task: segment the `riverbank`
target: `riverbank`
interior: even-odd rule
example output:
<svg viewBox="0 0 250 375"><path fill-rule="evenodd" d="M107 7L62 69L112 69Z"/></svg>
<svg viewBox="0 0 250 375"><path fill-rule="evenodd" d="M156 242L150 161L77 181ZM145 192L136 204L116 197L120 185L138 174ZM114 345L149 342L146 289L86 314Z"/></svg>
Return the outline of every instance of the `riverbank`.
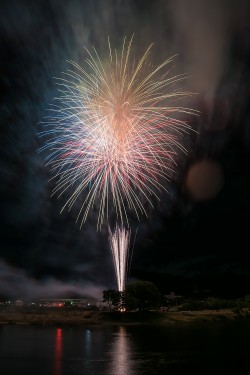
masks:
<svg viewBox="0 0 250 375"><path fill-rule="evenodd" d="M61 326L68 325L80 326L85 325L126 324L163 324L184 323L200 321L201 322L209 322L221 320L246 319L250 319L250 310L246 309L237 310L231 309L212 310L192 311L161 312L155 311L134 312L126 313L115 312L111 313L96 311L72 310L71 309L57 308L27 309L21 308L19 309L4 309L0 311L0 324L45 325Z"/></svg>

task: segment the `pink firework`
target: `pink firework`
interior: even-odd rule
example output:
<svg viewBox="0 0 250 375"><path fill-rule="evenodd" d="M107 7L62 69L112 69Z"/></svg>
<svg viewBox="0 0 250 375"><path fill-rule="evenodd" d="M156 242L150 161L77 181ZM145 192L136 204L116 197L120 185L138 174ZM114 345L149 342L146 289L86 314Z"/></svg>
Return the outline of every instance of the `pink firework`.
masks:
<svg viewBox="0 0 250 375"><path fill-rule="evenodd" d="M49 150L48 162L56 182L53 194L60 196L68 191L69 195L62 209L71 209L76 203L79 208L77 218L82 225L86 220L91 209L96 206L98 210L97 228L100 229L106 218L108 220L111 205L115 209L117 220L128 225L128 211L134 212L139 220L141 215L147 215L145 205L146 201L152 206L153 198L160 199L160 193L166 189L166 183L176 169L175 156L179 151L186 152L182 142L183 134L189 132L191 128L187 123L174 117L176 113L195 114L194 110L177 106L178 100L192 94L177 90L177 84L186 77L182 75L169 76L168 67L172 62L172 57L156 67L151 67L150 58L151 44L138 61L132 60L131 54L132 39L127 43L125 39L120 52L112 52L109 42L108 57L103 63L95 49L91 52L87 50L88 55L84 67L70 61L72 69L64 73L64 78L58 79L59 91L60 95L55 99L57 104L50 107L51 114L44 123L45 128L43 133L48 139L42 149Z"/></svg>

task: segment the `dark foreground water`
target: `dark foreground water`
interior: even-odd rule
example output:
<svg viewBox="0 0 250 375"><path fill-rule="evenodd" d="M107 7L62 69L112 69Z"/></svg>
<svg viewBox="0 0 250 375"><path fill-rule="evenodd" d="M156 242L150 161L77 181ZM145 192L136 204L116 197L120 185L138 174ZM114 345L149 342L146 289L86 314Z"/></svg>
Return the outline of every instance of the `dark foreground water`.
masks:
<svg viewBox="0 0 250 375"><path fill-rule="evenodd" d="M179 374L250 374L250 321L235 321L236 322L191 323L184 325L174 324L170 326L115 326L111 327L93 326L77 328L44 327L8 325L0 325L0 375L90 375L141 375L164 374L168 375Z"/></svg>

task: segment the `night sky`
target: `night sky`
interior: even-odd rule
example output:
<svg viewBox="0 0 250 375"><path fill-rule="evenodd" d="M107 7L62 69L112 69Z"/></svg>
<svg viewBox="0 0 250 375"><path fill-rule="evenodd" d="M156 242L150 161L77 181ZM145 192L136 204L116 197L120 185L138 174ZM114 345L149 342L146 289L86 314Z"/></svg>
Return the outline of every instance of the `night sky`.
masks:
<svg viewBox="0 0 250 375"><path fill-rule="evenodd" d="M249 236L250 212L250 124L249 101L250 55L250 9L248 0L214 0L135 0L131 1L107 0L43 0L6 0L2 3L0 18L1 117L0 148L0 295L15 298L26 298L88 295L99 298L104 289L117 287L107 236L107 227L97 233L95 209L81 230L76 222L76 210L60 212L65 201L51 196L53 186L50 171L38 150L43 141L39 135L41 122L50 103L57 94L54 77L58 77L69 68L67 60L79 61L83 56L85 47L90 48L93 44L101 55L106 53L108 36L114 45L120 45L124 37L134 35L134 47L140 55L151 42L155 43L151 59L156 63L176 54L175 65L178 72L187 74L186 89L196 93L188 104L200 112L199 116L192 119L193 132L184 139L188 155L179 155L176 172L168 188L147 218L131 218L132 235L131 248L133 255L129 275L131 280L143 279L155 282L165 294L172 291L180 293L206 290L211 293L231 296L250 293L250 259Z"/></svg>

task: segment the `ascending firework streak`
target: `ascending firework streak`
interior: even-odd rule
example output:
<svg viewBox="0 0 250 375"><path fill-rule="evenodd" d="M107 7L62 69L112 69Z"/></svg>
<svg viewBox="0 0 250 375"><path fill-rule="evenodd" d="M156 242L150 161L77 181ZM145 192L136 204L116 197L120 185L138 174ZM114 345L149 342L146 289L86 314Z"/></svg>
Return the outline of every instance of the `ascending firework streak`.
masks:
<svg viewBox="0 0 250 375"><path fill-rule="evenodd" d="M175 105L177 100L192 94L177 90L177 84L186 77L182 75L169 76L168 67L173 58L164 61L158 67L153 67L149 60L151 44L138 61L132 60L131 53L132 38L127 44L125 39L120 53L112 51L109 43L108 59L103 63L94 47L92 52L86 50L88 56L83 67L70 60L72 69L64 73L64 78L57 79L60 94L55 100L56 104L52 105L50 109L51 115L45 119L42 135L48 138L40 151L48 149L47 163L51 168L56 183L53 193L59 197L67 191L71 192L62 209L70 209L82 198L77 216L82 225L86 220L91 208L96 206L98 210L97 228L100 229L105 219L108 219L110 203L115 209L117 220L129 226L127 211L133 211L139 220L141 214L147 215L145 205L146 201L152 206L152 197L159 199L159 192L166 189L166 184L175 168L175 156L178 150L187 152L181 142L181 136L192 128L187 123L173 117L174 113L182 112L188 114L195 114L194 110Z"/></svg>
<svg viewBox="0 0 250 375"><path fill-rule="evenodd" d="M129 248L131 232L132 231L121 228L117 225L113 234L109 226L109 238L110 246L112 253L114 266L116 275L118 290L120 292L124 292L125 288L128 268Z"/></svg>

